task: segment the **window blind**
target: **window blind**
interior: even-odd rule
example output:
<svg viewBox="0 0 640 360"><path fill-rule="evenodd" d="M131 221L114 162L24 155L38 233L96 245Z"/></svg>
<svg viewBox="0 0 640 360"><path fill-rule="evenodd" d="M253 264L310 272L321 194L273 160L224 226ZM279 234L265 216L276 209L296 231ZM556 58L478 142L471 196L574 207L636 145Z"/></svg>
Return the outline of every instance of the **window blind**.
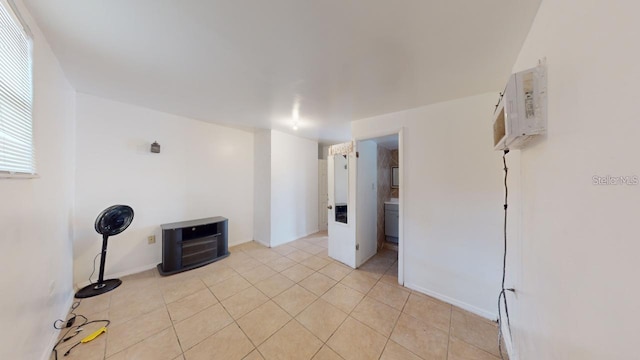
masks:
<svg viewBox="0 0 640 360"><path fill-rule="evenodd" d="M32 81L31 42L16 15L5 0L0 0L0 173L35 174L32 114Z"/></svg>

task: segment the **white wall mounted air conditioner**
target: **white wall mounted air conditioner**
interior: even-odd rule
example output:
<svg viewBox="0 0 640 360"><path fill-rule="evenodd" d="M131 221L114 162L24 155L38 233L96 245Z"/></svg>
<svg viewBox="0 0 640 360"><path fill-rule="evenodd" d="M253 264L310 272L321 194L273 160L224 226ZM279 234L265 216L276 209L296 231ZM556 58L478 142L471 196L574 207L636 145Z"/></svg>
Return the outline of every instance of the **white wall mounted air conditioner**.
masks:
<svg viewBox="0 0 640 360"><path fill-rule="evenodd" d="M547 124L547 89L546 68L545 64L511 75L504 92L495 110L493 128L495 150L520 149L524 147L531 138L545 133Z"/></svg>

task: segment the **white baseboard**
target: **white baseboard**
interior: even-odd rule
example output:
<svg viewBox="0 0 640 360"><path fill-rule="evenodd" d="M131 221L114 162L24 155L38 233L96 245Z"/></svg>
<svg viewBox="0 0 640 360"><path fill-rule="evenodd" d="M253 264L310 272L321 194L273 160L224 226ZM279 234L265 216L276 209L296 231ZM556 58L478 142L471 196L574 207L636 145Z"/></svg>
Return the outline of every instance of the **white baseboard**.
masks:
<svg viewBox="0 0 640 360"><path fill-rule="evenodd" d="M154 269L157 267L158 263L152 263L154 264L149 264L138 267L124 271L117 273L113 274L109 274L108 277L115 278L123 277L152 269Z"/></svg>
<svg viewBox="0 0 640 360"><path fill-rule="evenodd" d="M490 312L479 308L469 304L447 296L438 293L421 287L414 284L408 283L405 282L404 286L411 289L425 294L440 300L456 306L482 317L492 321L497 321L497 313Z"/></svg>
<svg viewBox="0 0 640 360"><path fill-rule="evenodd" d="M270 244L265 243L259 240L252 240L266 247L270 247Z"/></svg>
<svg viewBox="0 0 640 360"><path fill-rule="evenodd" d="M315 229L302 235L297 236L296 238L291 240L280 243L274 244L272 243L270 247L274 247L283 245L309 236L310 235L320 232L319 231L318 229Z"/></svg>
<svg viewBox="0 0 640 360"><path fill-rule="evenodd" d="M506 349L508 355L510 360L517 360L519 359L518 355L514 350L513 345L510 334L507 333L509 332L505 332L507 324L504 324L503 329L503 337Z"/></svg>
<svg viewBox="0 0 640 360"><path fill-rule="evenodd" d="M156 268L157 262L153 264L149 264L130 269L121 272L115 273L105 274L105 278L117 278L126 276L134 274L148 270ZM88 280L81 283L76 283L76 291L90 284Z"/></svg>
<svg viewBox="0 0 640 360"><path fill-rule="evenodd" d="M58 340L58 337L61 330L57 330L53 332L53 333L41 357L42 360L47 360L51 358L52 350ZM66 319L68 313L71 306L73 302L75 292L71 292L65 301L65 305L63 309L63 313L56 318L62 319Z"/></svg>
<svg viewBox="0 0 640 360"><path fill-rule="evenodd" d="M302 237L306 237L310 235L315 234L321 231L320 230L319 228L315 228L317 229L310 231L312 232L308 232L305 236L304 234Z"/></svg>
<svg viewBox="0 0 640 360"><path fill-rule="evenodd" d="M236 246L249 242L253 241L260 242L254 239L248 239L250 240L246 240L230 243L228 243L228 247L230 248Z"/></svg>

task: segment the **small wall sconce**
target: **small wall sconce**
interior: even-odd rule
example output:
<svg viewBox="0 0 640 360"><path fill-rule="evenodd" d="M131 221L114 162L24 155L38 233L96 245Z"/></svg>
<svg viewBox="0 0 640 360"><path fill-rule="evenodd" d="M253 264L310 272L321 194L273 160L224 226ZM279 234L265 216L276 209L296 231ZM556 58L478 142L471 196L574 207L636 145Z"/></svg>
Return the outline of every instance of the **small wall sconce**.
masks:
<svg viewBox="0 0 640 360"><path fill-rule="evenodd" d="M151 145L150 149L151 153L160 153L161 145L154 141Z"/></svg>

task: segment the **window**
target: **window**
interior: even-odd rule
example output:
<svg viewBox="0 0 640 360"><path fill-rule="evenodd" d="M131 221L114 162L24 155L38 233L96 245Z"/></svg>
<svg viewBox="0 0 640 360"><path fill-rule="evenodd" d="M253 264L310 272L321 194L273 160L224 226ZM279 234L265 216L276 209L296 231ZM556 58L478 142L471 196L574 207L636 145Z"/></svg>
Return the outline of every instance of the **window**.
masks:
<svg viewBox="0 0 640 360"><path fill-rule="evenodd" d="M27 30L22 24L15 12L6 0L0 0L0 176L8 176L35 174L32 113L32 61L31 40Z"/></svg>

